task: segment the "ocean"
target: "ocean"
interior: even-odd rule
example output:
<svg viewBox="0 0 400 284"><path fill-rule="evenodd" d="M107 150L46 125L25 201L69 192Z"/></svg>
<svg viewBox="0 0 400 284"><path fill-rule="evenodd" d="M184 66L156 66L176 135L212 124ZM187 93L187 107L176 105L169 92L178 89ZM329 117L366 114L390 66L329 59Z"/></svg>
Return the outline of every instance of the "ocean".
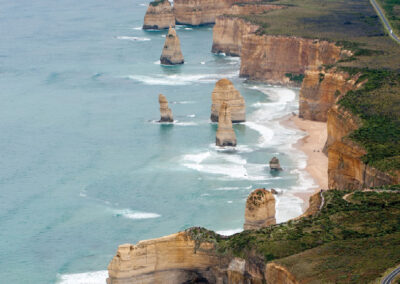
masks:
<svg viewBox="0 0 400 284"><path fill-rule="evenodd" d="M298 90L246 81L239 77L240 59L211 54L212 27L177 27L185 60L185 65L172 67L162 66L158 63L167 31L143 31L141 27L147 4L144 0L107 0L19 1L0 0L0 100L0 267L0 283L105 283L107 266L120 244L158 237L194 226L203 226L226 235L241 231L244 221L244 206L248 194L257 187L274 188L281 192L277 197L277 221L282 222L301 214L303 201L292 194L306 191L315 184L305 170L306 156L291 145L306 133L281 126L280 119L298 111ZM234 126L238 142L236 149L221 149L215 146L216 124L210 123L211 93L217 80L229 78L246 100L247 122ZM158 93L168 98L176 123L163 125L156 122L159 118ZM269 173L268 162L274 156L278 157L284 170L277 174Z"/></svg>

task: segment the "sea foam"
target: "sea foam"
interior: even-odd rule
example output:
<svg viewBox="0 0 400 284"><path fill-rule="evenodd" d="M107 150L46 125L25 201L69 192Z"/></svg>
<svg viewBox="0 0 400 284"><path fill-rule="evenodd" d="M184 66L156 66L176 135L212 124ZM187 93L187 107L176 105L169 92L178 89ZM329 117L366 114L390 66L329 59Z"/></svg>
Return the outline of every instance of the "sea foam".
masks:
<svg viewBox="0 0 400 284"><path fill-rule="evenodd" d="M126 218L135 220L146 219L158 218L162 216L156 213L151 213L145 212L135 211L128 209L123 209L121 210L115 210L113 211L116 217L117 215L117 217L121 216Z"/></svg>
<svg viewBox="0 0 400 284"><path fill-rule="evenodd" d="M58 279L57 283L62 284L104 284L106 281L107 276L108 278L108 272L107 270L103 270L101 271L87 272L83 273L69 274L64 274L58 275Z"/></svg>

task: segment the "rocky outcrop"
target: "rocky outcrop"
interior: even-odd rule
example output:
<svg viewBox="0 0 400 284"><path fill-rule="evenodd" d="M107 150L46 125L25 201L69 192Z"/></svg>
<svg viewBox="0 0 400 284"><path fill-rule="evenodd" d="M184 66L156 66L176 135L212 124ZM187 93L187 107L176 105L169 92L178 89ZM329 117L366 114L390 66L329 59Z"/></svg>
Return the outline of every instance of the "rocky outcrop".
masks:
<svg viewBox="0 0 400 284"><path fill-rule="evenodd" d="M349 112L336 105L328 111L328 138L327 142L328 156L328 185L330 189L358 189L367 188L391 184L396 184L400 183L400 173L393 176L378 170L363 163L361 158L366 154L366 150L351 140L347 136L361 125L361 121Z"/></svg>
<svg viewBox="0 0 400 284"><path fill-rule="evenodd" d="M160 113L161 117L159 121L160 122L173 122L173 117L171 109L168 106L168 102L165 96L161 94L159 95Z"/></svg>
<svg viewBox="0 0 400 284"><path fill-rule="evenodd" d="M223 102L220 108L218 124L218 129L216 133L216 145L219 146L236 146L237 142L236 141L236 136L232 126L232 124L230 108L227 103Z"/></svg>
<svg viewBox="0 0 400 284"><path fill-rule="evenodd" d="M182 232L160 238L151 240L141 241L135 245L129 244L125 244L118 247L118 251L108 266L109 277L106 282L109 284L122 284L133 283L150 284L198 283L196 282L189 282L207 278L215 283L215 278L211 272L212 268L221 264L222 260L215 253L214 245L206 242L197 243L185 232Z"/></svg>
<svg viewBox="0 0 400 284"><path fill-rule="evenodd" d="M281 266L278 264L271 262L266 265L266 276L267 284L300 284L296 279L293 274L290 273L285 267Z"/></svg>
<svg viewBox="0 0 400 284"><path fill-rule="evenodd" d="M147 10L145 15L143 29L167 29L170 27L175 27L175 18L173 10L171 3L167 0L157 0L150 3Z"/></svg>
<svg viewBox="0 0 400 284"><path fill-rule="evenodd" d="M161 64L168 65L172 65L183 64L184 60L181 49L179 37L178 37L174 28L170 27L167 35L161 57L160 58Z"/></svg>
<svg viewBox="0 0 400 284"><path fill-rule="evenodd" d="M349 73L342 72L332 69L333 70L326 71L310 70L305 72L305 77L302 83L299 99L299 117L310 120L326 122L328 110L334 105L338 97L346 93L350 90L355 88L357 78L350 78Z"/></svg>
<svg viewBox="0 0 400 284"><path fill-rule="evenodd" d="M281 171L283 170L280 165L279 159L275 157L274 157L270 160L269 164L270 166L270 170L273 171Z"/></svg>
<svg viewBox="0 0 400 284"><path fill-rule="evenodd" d="M271 225L276 224L275 213L275 199L272 193L264 189L256 189L251 193L247 199L245 211L245 220L244 229L246 230L255 229L259 229Z"/></svg>
<svg viewBox="0 0 400 284"><path fill-rule="evenodd" d="M242 44L242 40L243 36L252 33L256 32L259 27L243 19L239 18L235 18L228 16L218 16L215 25L213 29L213 38L212 53L224 53L230 56L240 56L241 52Z"/></svg>
<svg viewBox="0 0 400 284"><path fill-rule="evenodd" d="M226 79L220 79L216 84L214 89L212 93L211 120L214 122L218 121L219 113L222 104L224 103L228 104L231 115L232 122L235 123L244 122L246 113L245 112L245 103L244 99L241 95L238 90L236 90L233 84L230 80Z"/></svg>
<svg viewBox="0 0 400 284"><path fill-rule="evenodd" d="M341 58L342 53L341 48L332 43L325 41L283 36L261 35L252 34L243 36L242 40L241 59L240 76L255 80L268 82L274 84L279 84L294 85L299 84L306 70L315 70L320 66L324 64L332 64Z"/></svg>

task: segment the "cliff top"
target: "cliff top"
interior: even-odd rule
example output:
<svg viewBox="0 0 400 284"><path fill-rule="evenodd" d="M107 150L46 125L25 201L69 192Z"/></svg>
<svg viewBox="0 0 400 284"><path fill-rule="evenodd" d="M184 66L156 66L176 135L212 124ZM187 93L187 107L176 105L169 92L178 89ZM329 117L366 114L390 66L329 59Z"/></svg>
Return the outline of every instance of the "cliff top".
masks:
<svg viewBox="0 0 400 284"><path fill-rule="evenodd" d="M244 258L258 263L274 261L286 267L296 278L300 282L306 279L308 283L368 283L380 277L388 268L396 266L400 259L400 228L397 221L400 216L400 185L389 187L391 191L375 192L355 191L350 198L342 199L350 191L341 191L331 190L323 193L325 202L321 211L315 215L256 230L248 230L229 237L223 237L205 229L193 228L187 230L190 237L198 242L210 242L216 244L217 252L223 255L229 255Z"/></svg>
<svg viewBox="0 0 400 284"><path fill-rule="evenodd" d="M225 78L222 78L224 79L219 79L221 80L217 81L216 86L220 87L224 87L229 86L234 84L229 80Z"/></svg>

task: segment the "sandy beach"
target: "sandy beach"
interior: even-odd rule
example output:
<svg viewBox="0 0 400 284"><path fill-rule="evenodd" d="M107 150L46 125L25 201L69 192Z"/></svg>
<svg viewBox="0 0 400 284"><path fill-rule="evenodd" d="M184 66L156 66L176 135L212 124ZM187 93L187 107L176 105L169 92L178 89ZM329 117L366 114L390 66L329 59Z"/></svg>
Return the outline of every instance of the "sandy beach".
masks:
<svg viewBox="0 0 400 284"><path fill-rule="evenodd" d="M295 195L303 199L305 202L303 209L305 210L308 206L309 196L322 189L328 189L328 157L322 152L327 138L327 124L323 122L320 122L305 120L293 115L281 122L286 126L300 129L308 134L294 144L295 147L304 152L307 156L307 164L306 169L318 185L317 187L311 188L309 192L299 193L295 193Z"/></svg>

